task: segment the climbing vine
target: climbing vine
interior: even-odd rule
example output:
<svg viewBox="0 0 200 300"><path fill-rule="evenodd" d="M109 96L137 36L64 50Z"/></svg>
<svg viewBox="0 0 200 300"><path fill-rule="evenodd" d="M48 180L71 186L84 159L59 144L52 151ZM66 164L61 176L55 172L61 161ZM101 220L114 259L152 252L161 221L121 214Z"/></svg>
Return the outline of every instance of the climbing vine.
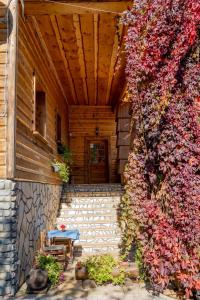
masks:
<svg viewBox="0 0 200 300"><path fill-rule="evenodd" d="M200 240L200 195L199 191L200 181L200 127L199 123L200 107L200 2L195 0L135 0L132 9L125 13L123 20L128 27L126 41L127 63L126 69L129 93L132 107L133 139L129 156L128 166L125 172L126 182L126 192L131 201L132 217L136 226L135 233L136 239L139 244L144 267L154 290L160 292L168 286L171 281L175 282L178 287L184 290L187 298L191 295L192 290L200 288L200 280L199 276L200 266L198 255Z"/></svg>

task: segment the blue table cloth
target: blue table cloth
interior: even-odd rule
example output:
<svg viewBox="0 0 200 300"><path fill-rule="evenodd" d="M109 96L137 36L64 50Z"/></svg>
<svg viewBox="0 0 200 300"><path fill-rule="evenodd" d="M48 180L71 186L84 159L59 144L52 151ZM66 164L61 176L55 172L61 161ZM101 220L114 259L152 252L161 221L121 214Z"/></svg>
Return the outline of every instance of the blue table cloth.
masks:
<svg viewBox="0 0 200 300"><path fill-rule="evenodd" d="M80 234L78 230L67 230L63 231L59 230L51 230L47 232L48 239L54 238L52 237L57 237L68 238L74 240L79 240Z"/></svg>

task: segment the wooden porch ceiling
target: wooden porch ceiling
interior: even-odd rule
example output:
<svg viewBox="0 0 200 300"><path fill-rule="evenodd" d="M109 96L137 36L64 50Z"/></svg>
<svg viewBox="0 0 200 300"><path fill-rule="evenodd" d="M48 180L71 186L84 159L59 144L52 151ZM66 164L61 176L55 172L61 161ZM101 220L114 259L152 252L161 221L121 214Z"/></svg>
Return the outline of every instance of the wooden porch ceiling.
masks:
<svg viewBox="0 0 200 300"><path fill-rule="evenodd" d="M27 21L37 32L48 58L54 69L55 75L67 99L69 105L114 105L117 101L123 90L125 83L125 56L123 51L119 51L119 48L123 49L123 38L125 33L125 29L118 21L119 13L125 11L130 4L128 1L92 1L88 2L80 1L62 1L62 3L57 1L45 1L25 0L25 14Z"/></svg>

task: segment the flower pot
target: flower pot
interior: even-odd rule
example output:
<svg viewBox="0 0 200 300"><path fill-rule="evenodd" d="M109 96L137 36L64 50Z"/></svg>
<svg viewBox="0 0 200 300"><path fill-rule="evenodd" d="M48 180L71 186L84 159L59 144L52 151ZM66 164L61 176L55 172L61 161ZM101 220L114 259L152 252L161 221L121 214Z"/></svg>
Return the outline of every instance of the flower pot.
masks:
<svg viewBox="0 0 200 300"><path fill-rule="evenodd" d="M52 167L53 171L56 173L58 173L60 171L60 167L57 165L53 164Z"/></svg>
<svg viewBox="0 0 200 300"><path fill-rule="evenodd" d="M84 280L88 279L88 273L86 267L78 263L77 263L75 267L75 276L76 280Z"/></svg>
<svg viewBox="0 0 200 300"><path fill-rule="evenodd" d="M124 271L127 277L131 279L137 279L139 276L139 270L137 265L133 262L122 262L121 261L120 266Z"/></svg>
<svg viewBox="0 0 200 300"><path fill-rule="evenodd" d="M29 273L26 278L27 290L28 292L32 292L33 293L42 291L47 287L48 281L48 274L46 270L43 270L38 268L34 269L35 268L31 269Z"/></svg>

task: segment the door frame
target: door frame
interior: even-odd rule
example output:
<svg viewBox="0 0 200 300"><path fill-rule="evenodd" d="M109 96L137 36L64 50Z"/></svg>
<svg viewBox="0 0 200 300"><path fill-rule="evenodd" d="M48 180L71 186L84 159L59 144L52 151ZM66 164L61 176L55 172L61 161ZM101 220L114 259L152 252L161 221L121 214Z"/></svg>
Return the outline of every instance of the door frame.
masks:
<svg viewBox="0 0 200 300"><path fill-rule="evenodd" d="M96 140L105 140L107 141L108 159L108 183L111 183L111 170L112 166L111 161L111 148L110 137L106 136L88 136L84 138L84 171L85 169L84 183L89 184L89 176L88 163L89 159L88 154L88 150L87 146L89 141Z"/></svg>

